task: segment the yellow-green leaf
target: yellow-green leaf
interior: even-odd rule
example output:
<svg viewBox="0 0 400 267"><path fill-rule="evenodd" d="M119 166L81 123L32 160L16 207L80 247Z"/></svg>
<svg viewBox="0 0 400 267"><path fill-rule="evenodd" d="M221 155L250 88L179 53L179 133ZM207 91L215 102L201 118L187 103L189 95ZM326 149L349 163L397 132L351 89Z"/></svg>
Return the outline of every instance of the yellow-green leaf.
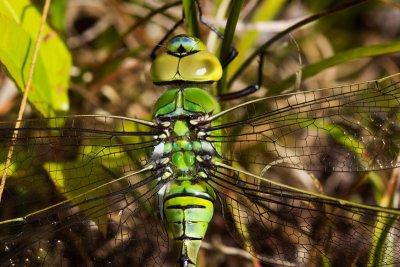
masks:
<svg viewBox="0 0 400 267"><path fill-rule="evenodd" d="M14 80L18 87L21 91L25 88L30 64L32 57L34 45L39 29L41 18L39 11L27 0L0 0L0 40L0 61L10 77ZM56 33L50 27L46 25L43 35L43 41L41 44L38 59L35 68L31 89L28 96L29 101L42 115L49 116L66 112L69 108L69 104L67 92L69 81L69 76L71 65L71 55L63 42Z"/></svg>
<svg viewBox="0 0 400 267"><path fill-rule="evenodd" d="M105 234L107 229L107 198L99 198L108 193L107 187L102 187L87 193L85 192L96 188L107 182L103 178L96 181L92 181L83 185L83 179L76 179L76 168L85 164L79 161L75 161L73 162L66 162L62 163L58 162L49 162L43 165L44 167L49 174L51 179L60 192L64 192L64 196L75 204L77 204L82 211L93 221L97 224L101 232ZM97 165L92 168L79 168L81 178L82 177L88 177L94 173L98 172L103 173L104 171L100 169L102 165ZM83 203L79 203L75 197L86 193L85 198L88 199L96 199L91 201L87 201ZM109 181L113 178L110 176Z"/></svg>

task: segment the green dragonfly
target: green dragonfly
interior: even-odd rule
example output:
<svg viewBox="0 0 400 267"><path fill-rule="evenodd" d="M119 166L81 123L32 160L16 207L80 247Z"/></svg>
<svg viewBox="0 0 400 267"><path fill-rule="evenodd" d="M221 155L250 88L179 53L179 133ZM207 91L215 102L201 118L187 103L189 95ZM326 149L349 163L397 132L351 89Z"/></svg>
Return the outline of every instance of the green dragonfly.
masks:
<svg viewBox="0 0 400 267"><path fill-rule="evenodd" d="M266 265L282 265L303 266L328 264L337 265L377 265L400 264L400 210L360 204L336 198L296 185L282 178L277 170L293 170L296 175L322 172L343 174L354 173L363 178L373 171L390 170L399 167L400 74L364 83L255 99L221 111L218 99L212 96L206 88L221 78L223 66L198 38L178 34L167 42L165 51L155 58L150 72L154 83L169 87L155 103L152 121L117 116L87 115L23 120L18 137L13 140L14 122L0 122L0 140L4 147L14 146L13 164L1 166L8 176L3 209L11 210L14 217L2 218L0 225L0 261L2 265L61 265L162 266L168 264L195 267L201 246L207 236L207 230L215 217L224 219L226 227L240 246ZM37 191L37 195L27 195L22 191ZM219 97L228 99L236 97L231 94Z"/></svg>

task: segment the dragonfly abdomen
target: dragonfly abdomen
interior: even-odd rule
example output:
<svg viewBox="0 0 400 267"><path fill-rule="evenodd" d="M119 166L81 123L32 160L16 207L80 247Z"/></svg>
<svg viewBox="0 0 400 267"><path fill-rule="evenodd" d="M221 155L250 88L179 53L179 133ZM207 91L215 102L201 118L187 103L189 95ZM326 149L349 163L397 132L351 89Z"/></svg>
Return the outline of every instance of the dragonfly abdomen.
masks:
<svg viewBox="0 0 400 267"><path fill-rule="evenodd" d="M197 255L206 232L209 223L213 217L214 205L214 198L213 191L204 183L198 183L194 185L190 180L182 182L177 181L170 183L164 198L163 211L164 217L169 235L174 244L174 248L180 266L196 266Z"/></svg>

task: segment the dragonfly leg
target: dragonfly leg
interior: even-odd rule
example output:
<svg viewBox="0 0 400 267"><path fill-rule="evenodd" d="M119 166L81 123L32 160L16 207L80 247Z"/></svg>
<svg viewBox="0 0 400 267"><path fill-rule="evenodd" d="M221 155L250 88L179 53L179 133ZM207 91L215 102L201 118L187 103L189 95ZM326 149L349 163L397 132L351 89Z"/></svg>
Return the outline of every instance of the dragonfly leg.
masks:
<svg viewBox="0 0 400 267"><path fill-rule="evenodd" d="M216 27L204 20L202 10L200 5L198 1L196 0L195 1L199 14L199 19L201 23L207 27L212 31L219 37L217 38L223 39L223 35Z"/></svg>
<svg viewBox="0 0 400 267"><path fill-rule="evenodd" d="M196 3L199 14L199 19L201 23L207 27L219 37L217 38L223 39L223 35L216 27L204 20L201 7L198 1L196 0ZM235 47L234 48L232 45L231 50L227 58L223 59L223 62L221 62L222 68L225 68L238 54L238 53Z"/></svg>
<svg viewBox="0 0 400 267"><path fill-rule="evenodd" d="M260 53L260 61L258 69L258 78L257 83L249 86L243 89L236 92L229 93L218 95L217 98L222 101L225 101L240 98L251 94L257 91L261 88L262 80L262 73L264 57L264 53ZM223 33L219 32L217 28L209 23L203 19L201 7L197 0L196 1L197 6L199 13L199 18L200 22L206 26L212 31L221 39L223 39ZM230 51L227 57L222 60L221 65L224 70L236 57L237 57L238 53L237 49L232 46Z"/></svg>
<svg viewBox="0 0 400 267"><path fill-rule="evenodd" d="M227 93L221 94L216 97L221 101L226 101L236 99L247 96L257 91L261 88L262 82L262 75L264 62L264 58L265 54L264 53L260 53L260 57L259 61L258 70L257 80L256 84L253 84L246 87L238 91Z"/></svg>
<svg viewBox="0 0 400 267"><path fill-rule="evenodd" d="M236 99L244 97L249 95L257 91L260 87L256 84L254 84L246 87L238 91L218 95L217 98L221 101L227 101Z"/></svg>
<svg viewBox="0 0 400 267"><path fill-rule="evenodd" d="M221 63L222 68L225 69L225 67L229 65L230 63L231 62L237 57L238 53L237 49L236 48L232 46L231 49L230 53L228 55Z"/></svg>

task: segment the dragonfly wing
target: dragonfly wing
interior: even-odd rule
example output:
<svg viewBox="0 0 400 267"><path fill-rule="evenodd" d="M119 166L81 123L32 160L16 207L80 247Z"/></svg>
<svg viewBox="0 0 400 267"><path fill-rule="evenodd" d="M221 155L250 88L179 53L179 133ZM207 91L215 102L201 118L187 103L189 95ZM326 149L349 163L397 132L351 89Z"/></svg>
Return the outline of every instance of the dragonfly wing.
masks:
<svg viewBox="0 0 400 267"><path fill-rule="evenodd" d="M400 163L397 159L400 147L400 129L399 125L400 117L400 74L379 80L363 83L318 90L264 98L253 100L226 110L211 117L212 124L203 130L208 133L207 140L214 143L215 147L222 147L222 158L231 162L237 162L249 169L260 172L271 165L314 171L336 172L363 171L399 167Z"/></svg>
<svg viewBox="0 0 400 267"><path fill-rule="evenodd" d="M400 211L362 205L302 190L278 183L269 180L222 164L211 172L209 183L218 193L224 201L222 205L225 211L226 221L235 237L243 247L260 260L273 264L301 266L320 265L326 264L346 266L354 265L363 266L374 263L370 253L377 250L377 238L385 236L384 257L379 259L379 264L387 265L400 263L400 249L398 245L400 238ZM384 235L379 234L384 231L388 232Z"/></svg>
<svg viewBox="0 0 400 267"><path fill-rule="evenodd" d="M31 213L23 217L0 223L1 236L0 241L0 262L5 265L33 264L55 266L81 264L87 265L138 266L161 266L168 251L168 237L164 227L161 223L157 208L157 196L160 185L151 171L145 169L139 172L134 172L118 179L129 179L129 186L118 186L114 181L97 187L70 200L63 201L45 209Z"/></svg>
<svg viewBox="0 0 400 267"><path fill-rule="evenodd" d="M43 208L58 201L54 193L56 191L69 198L86 191L120 176L127 172L139 169L146 164L153 148L156 143L152 137L158 131L149 124L132 119L107 116L80 116L26 120L22 121L18 132L18 136L14 141L12 137L15 129L15 122L0 122L0 144L4 147L0 151L0 171L2 176L6 169L8 175L5 192L5 199L16 200L14 210L11 214L7 214L3 219L22 216L29 212ZM14 149L11 161L7 164L7 152L12 145ZM36 193L36 197L32 198L32 193Z"/></svg>
<svg viewBox="0 0 400 267"><path fill-rule="evenodd" d="M124 264L125 248L129 251L132 247L143 253L126 258L127 260L145 262L150 265L159 265L163 256L162 247L167 248L167 237L155 211L158 207L154 197L158 189L156 178L151 170L135 171L147 166L152 151L157 144L153 137L158 134L158 129L150 122L113 116L78 115L80 116L26 120L21 121L17 138L13 138L15 122L0 122L0 142L3 148L0 153L2 174L7 171L6 187L3 195L0 226L2 251L1 259L4 264L23 259L40 263L59 263L66 262L90 265L90 261L105 263L109 261ZM12 145L14 149L10 163L6 161L8 150Z"/></svg>

